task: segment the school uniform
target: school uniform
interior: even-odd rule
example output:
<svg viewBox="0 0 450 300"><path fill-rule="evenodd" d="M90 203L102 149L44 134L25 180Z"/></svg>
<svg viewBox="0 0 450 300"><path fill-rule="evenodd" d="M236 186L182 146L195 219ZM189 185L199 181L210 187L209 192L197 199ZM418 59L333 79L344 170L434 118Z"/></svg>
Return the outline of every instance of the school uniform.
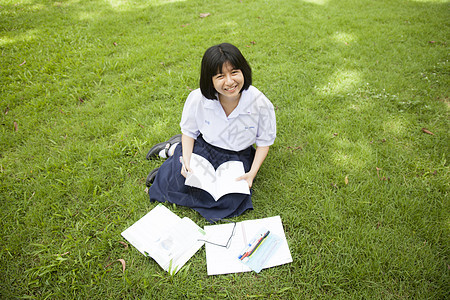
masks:
<svg viewBox="0 0 450 300"><path fill-rule="evenodd" d="M251 86L246 90L242 91L240 100L236 108L227 117L219 101L208 99L202 95L200 89L195 90L190 93L185 103L180 124L182 133L195 139L193 152L206 158L216 168L221 164L230 160L238 160L243 162L246 173L250 170L255 152L253 145L260 146L269 146L273 144L276 136L276 120L273 105L257 88ZM180 160L182 153L181 142L175 149L174 154L166 160L159 169L156 177L149 190L150 201L168 202L193 208L209 221L213 222L225 218L239 215L249 209L253 209L250 195L233 193L225 195L216 202L211 195L204 190L184 185L185 179L180 173L182 166Z"/></svg>

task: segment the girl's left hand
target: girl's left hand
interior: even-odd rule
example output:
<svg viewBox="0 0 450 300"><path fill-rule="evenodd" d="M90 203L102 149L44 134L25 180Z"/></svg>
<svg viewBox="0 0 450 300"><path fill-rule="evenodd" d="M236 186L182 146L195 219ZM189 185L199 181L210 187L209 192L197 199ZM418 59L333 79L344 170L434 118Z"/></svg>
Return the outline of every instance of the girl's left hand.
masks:
<svg viewBox="0 0 450 300"><path fill-rule="evenodd" d="M245 173L245 174L237 178L236 177L236 181L244 180L247 181L249 188L249 190L252 186L253 181L255 176L254 176L249 172L250 173Z"/></svg>
<svg viewBox="0 0 450 300"><path fill-rule="evenodd" d="M243 175L236 179L237 181L242 180L242 179L247 181L249 188L253 187L252 186L253 181L261 165L265 159L269 150L269 146L260 146L256 148L256 151L255 156L251 167L249 171Z"/></svg>

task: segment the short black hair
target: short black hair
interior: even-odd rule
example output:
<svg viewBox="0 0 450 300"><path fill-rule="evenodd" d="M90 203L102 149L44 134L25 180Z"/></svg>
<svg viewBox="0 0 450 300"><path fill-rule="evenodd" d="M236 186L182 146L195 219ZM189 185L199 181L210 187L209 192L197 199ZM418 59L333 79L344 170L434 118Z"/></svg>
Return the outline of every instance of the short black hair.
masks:
<svg viewBox="0 0 450 300"><path fill-rule="evenodd" d="M247 90L252 83L252 74L251 68L239 49L234 45L227 43L223 43L211 47L207 49L203 57L201 65L200 86L201 91L204 96L209 99L216 99L216 91L213 84L212 77L221 72L224 63L228 62L232 65L234 69L239 69L243 73L244 81L243 87L240 92Z"/></svg>

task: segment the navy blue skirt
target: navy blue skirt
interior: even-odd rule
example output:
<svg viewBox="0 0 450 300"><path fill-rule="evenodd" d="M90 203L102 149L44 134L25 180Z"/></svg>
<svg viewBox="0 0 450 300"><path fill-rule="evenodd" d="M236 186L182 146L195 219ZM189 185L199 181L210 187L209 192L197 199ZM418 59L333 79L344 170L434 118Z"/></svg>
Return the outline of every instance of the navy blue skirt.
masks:
<svg viewBox="0 0 450 300"><path fill-rule="evenodd" d="M225 195L217 201L208 193L201 189L184 185L186 179L180 173L181 169L180 156L182 156L182 147L180 142L176 148L173 155L166 160L159 169L154 181L149 190L150 201L167 202L192 208L198 212L211 223L222 219L237 216L249 209L254 209L251 200L251 195L234 193ZM193 152L206 158L216 169L223 163L227 161L234 160L242 161L246 172L250 170L255 154L255 150L252 146L242 151L232 151L209 145L200 135L194 143Z"/></svg>

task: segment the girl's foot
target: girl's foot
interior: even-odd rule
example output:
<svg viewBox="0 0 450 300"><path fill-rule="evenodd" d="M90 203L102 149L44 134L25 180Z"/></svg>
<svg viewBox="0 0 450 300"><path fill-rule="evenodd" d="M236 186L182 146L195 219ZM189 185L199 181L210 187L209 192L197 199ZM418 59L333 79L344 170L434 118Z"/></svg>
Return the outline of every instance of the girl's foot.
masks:
<svg viewBox="0 0 450 300"><path fill-rule="evenodd" d="M177 134L177 135L171 137L168 141L159 143L153 146L148 153L146 157L149 160L153 158L158 156L163 149L163 153L165 153L165 158L169 157L169 153L168 152L171 146L174 144L181 142L181 134Z"/></svg>
<svg viewBox="0 0 450 300"><path fill-rule="evenodd" d="M156 176L159 169L159 167L154 169L149 173L149 174L146 179L146 186L149 187L150 187L150 186L153 182Z"/></svg>

